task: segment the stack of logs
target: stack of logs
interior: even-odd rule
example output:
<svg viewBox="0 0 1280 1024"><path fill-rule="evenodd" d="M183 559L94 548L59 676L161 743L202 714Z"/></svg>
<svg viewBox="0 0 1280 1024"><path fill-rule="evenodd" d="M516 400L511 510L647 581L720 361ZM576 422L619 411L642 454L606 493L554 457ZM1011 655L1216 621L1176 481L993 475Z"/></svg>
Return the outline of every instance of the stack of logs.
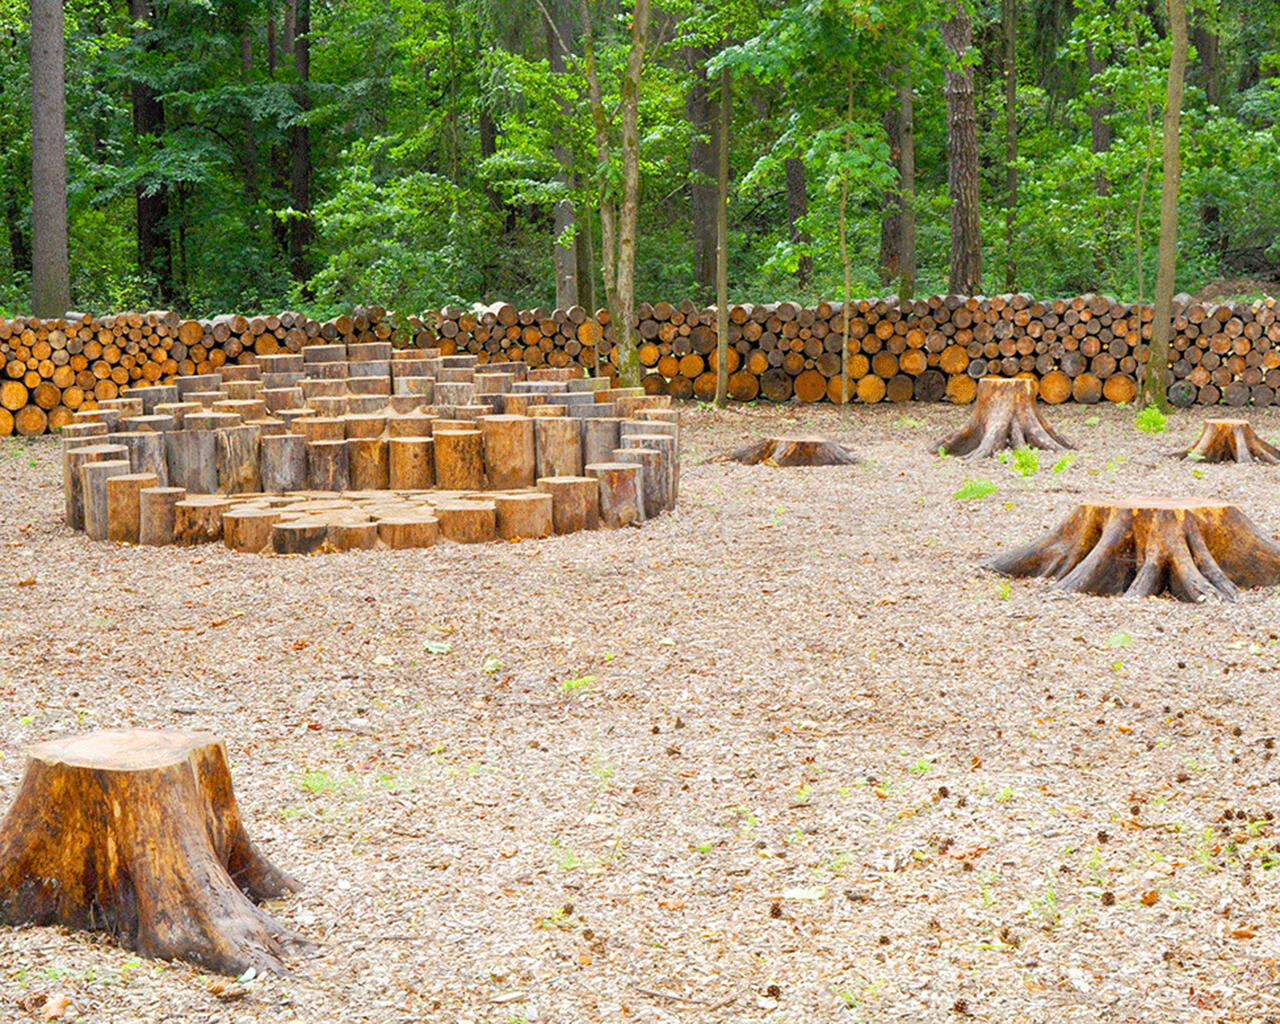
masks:
<svg viewBox="0 0 1280 1024"><path fill-rule="evenodd" d="M588 529L637 524L675 506L679 481L678 415L666 397L610 387L608 378L587 378L576 368L531 370L519 363L479 365L475 357L424 349L394 351L386 341L308 346L303 354L259 354L253 364L225 364L218 373L178 377L173 385L140 386L76 414L62 432L66 521L92 538L151 544L223 541L234 550L291 553L376 547L419 547L434 544L438 536L462 542L539 537Z"/></svg>
<svg viewBox="0 0 1280 1024"><path fill-rule="evenodd" d="M1128 402L1136 393L1154 310L1092 294L1043 302L1021 293L983 297L937 296L905 303L891 297L804 307L791 302L729 307L729 395L739 401L840 401L846 388L851 401L973 401L977 380L985 376L1034 376L1045 402ZM64 320L0 319L0 434L35 435L67 424L76 411L116 397L123 387L215 372L225 364L253 364L259 356L299 352L310 345L379 343L475 356L478 363L521 362L532 368L582 368L591 374L614 374L616 330L605 310L527 308L500 303L465 310L455 306L405 319L376 306L322 322L297 313L184 321L172 312L129 313L99 318L70 313ZM1280 401L1280 320L1273 300L1211 305L1180 296L1173 326L1170 395L1175 404L1271 405ZM639 304L636 323L645 392L681 399L712 397L716 382L716 311L687 302ZM847 318L851 354L847 386L842 376L842 342Z"/></svg>

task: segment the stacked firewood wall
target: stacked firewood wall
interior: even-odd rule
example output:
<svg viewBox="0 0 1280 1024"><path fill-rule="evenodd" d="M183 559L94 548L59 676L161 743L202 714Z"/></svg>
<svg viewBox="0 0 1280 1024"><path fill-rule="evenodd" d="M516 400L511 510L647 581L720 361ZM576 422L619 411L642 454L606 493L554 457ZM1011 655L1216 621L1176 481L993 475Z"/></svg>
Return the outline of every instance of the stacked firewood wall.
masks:
<svg viewBox="0 0 1280 1024"><path fill-rule="evenodd" d="M1129 402L1137 392L1153 310L1094 294L1048 301L1012 294L982 297L936 296L904 303L893 297L804 306L788 302L729 307L729 393L734 400L840 402L845 393L854 402L971 401L982 376L1033 376L1045 402ZM66 425L75 411L118 396L126 387L169 382L174 376L210 373L226 363L249 363L258 356L300 351L306 344L381 342L476 355L479 363L521 361L532 367L581 365L590 372L613 372L615 329L606 310L525 308L499 303L466 309L454 306L407 318L374 306L322 322L299 313L184 320L172 311L0 320L0 434L36 435ZM1177 404L1271 405L1280 402L1280 321L1273 298L1247 303L1204 304L1182 296L1177 304L1171 355L1171 399ZM715 309L686 302L639 304L636 323L645 391L681 399L713 397L717 374ZM847 384L842 373L846 324L850 351Z"/></svg>

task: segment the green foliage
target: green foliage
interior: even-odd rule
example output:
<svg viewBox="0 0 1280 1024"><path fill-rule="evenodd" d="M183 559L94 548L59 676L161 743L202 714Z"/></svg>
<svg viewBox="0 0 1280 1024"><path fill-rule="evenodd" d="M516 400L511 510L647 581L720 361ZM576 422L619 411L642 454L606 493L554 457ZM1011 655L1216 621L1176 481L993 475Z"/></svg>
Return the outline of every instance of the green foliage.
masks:
<svg viewBox="0 0 1280 1024"><path fill-rule="evenodd" d="M1053 474L1060 474L1066 471L1074 462L1079 457L1074 453L1067 453L1058 459L1052 467Z"/></svg>
<svg viewBox="0 0 1280 1024"><path fill-rule="evenodd" d="M980 500L990 496L998 491L998 487L993 481L982 478L966 479L958 490L951 496L957 500Z"/></svg>
<svg viewBox="0 0 1280 1024"><path fill-rule="evenodd" d="M1168 429L1168 417L1153 405L1145 408L1135 416L1134 422L1138 429L1152 436L1162 433Z"/></svg>

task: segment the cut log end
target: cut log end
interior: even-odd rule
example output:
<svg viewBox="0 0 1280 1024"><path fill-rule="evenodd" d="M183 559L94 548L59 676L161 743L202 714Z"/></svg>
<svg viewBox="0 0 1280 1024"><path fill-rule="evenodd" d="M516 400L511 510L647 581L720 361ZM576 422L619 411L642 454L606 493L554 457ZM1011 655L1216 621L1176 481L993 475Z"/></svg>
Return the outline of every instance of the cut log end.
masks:
<svg viewBox="0 0 1280 1024"><path fill-rule="evenodd" d="M106 730L40 744L31 749L20 790L0 830L0 923L49 925L108 932L126 947L151 957L186 960L218 973L239 974L251 967L261 971L284 972L284 958L310 946L255 905L299 890L298 883L271 864L251 843L239 817L222 743L206 733Z"/></svg>
<svg viewBox="0 0 1280 1024"><path fill-rule="evenodd" d="M809 466L860 465L861 461L853 452L839 443L817 436L798 437L769 437L717 457L710 461L731 461L747 465L763 464L781 467Z"/></svg>
<svg viewBox="0 0 1280 1024"><path fill-rule="evenodd" d="M1208 500L1149 499L1083 504L1056 528L1032 543L990 560L986 567L1005 575L1049 578L1058 592L1145 597L1166 593L1182 601L1198 602L1214 597L1233 602L1241 589L1280 584L1280 547L1264 536L1237 507Z"/></svg>
<svg viewBox="0 0 1280 1024"><path fill-rule="evenodd" d="M1251 463L1271 465L1280 464L1280 450L1262 439L1247 421L1239 419L1207 419L1205 423L1201 436L1190 448L1178 453L1178 457L1197 461Z"/></svg>
<svg viewBox="0 0 1280 1024"><path fill-rule="evenodd" d="M1036 382L1029 378L985 378L978 382L976 407L968 424L937 442L933 448L948 455L969 459L986 458L1003 449L1027 446L1052 451L1069 450L1075 448L1045 421L1036 405L1038 390Z"/></svg>

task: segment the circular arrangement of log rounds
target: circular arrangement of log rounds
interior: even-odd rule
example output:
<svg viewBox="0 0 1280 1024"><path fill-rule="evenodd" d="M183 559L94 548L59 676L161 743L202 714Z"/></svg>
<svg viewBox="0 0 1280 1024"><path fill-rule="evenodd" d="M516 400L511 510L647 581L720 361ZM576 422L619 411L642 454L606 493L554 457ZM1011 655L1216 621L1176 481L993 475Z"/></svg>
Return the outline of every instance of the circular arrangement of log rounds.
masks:
<svg viewBox="0 0 1280 1024"><path fill-rule="evenodd" d="M255 904L297 892L299 884L270 863L250 842L238 812L222 742L207 733L106 730L43 742L31 748L19 791L0 829L0 923L51 925L108 933L126 947L150 957L185 960L222 974L239 975L252 966L260 971L283 971L283 957L308 947Z"/></svg>
<svg viewBox="0 0 1280 1024"><path fill-rule="evenodd" d="M679 475L679 415L667 397L611 386L608 378L589 378L573 367L532 369L522 363L481 364L476 357L423 349L396 353L387 343L308 345L301 354L254 355L252 363L222 366L216 373L176 378L173 385L141 386L76 413L63 441L66 520L92 537L152 545L221 542L232 551L289 554L430 546L442 539L463 543L539 538L575 530L636 524L675 507Z"/></svg>
<svg viewBox="0 0 1280 1024"><path fill-rule="evenodd" d="M1054 530L1034 542L988 561L987 567L1009 576L1050 577L1056 590L1101 595L1150 596L1166 592L1182 601L1202 601L1211 596L1236 601L1240 589L1280 584L1280 547L1260 533L1251 521L1233 504L1195 499L1136 498L1124 501L1083 503Z"/></svg>
<svg viewBox="0 0 1280 1024"><path fill-rule="evenodd" d="M803 307L791 301L728 307L729 396L738 401L973 401L976 381L986 375L1034 379L1044 402L1131 402L1141 376L1155 310L1092 294L1042 301L1023 293L990 296L936 295L904 303L893 296ZM357 350L342 372L317 359L333 396L379 394L380 344L401 351L472 355L480 366L520 362L534 369L572 369L616 379L616 327L605 310L535 308L522 310L502 302L468 309L450 306L408 318L374 306L321 322L295 312L186 321L170 310L96 316L68 313L63 319L0 318L0 434L37 434L65 426L77 412L117 399L124 389L161 389L179 378L205 378L270 359L341 347ZM1169 392L1173 404L1273 405L1280 394L1280 319L1273 299L1208 305L1180 296L1175 300ZM715 393L717 310L684 302L639 303L634 318L645 394L708 399ZM142 414L152 415L159 404L259 401L271 413L293 407L296 381L272 379L261 398L187 388L180 396L157 398ZM390 392L450 405L449 382L405 373ZM518 403L499 412L522 413Z"/></svg>
<svg viewBox="0 0 1280 1024"><path fill-rule="evenodd" d="M808 466L857 465L862 461L843 445L818 436L798 437L769 437L716 457L713 461L731 461L748 465L762 464L779 467Z"/></svg>
<svg viewBox="0 0 1280 1024"><path fill-rule="evenodd" d="M1178 453L1179 457L1211 462L1261 463L1271 465L1280 464L1280 450L1259 437L1247 421L1240 419L1223 419L1206 419L1201 436L1190 448Z"/></svg>
<svg viewBox="0 0 1280 1024"><path fill-rule="evenodd" d="M1037 391L1034 381L1026 378L984 378L978 382L976 406L967 425L937 442L934 448L948 455L969 459L986 458L1003 449L1027 446L1048 450L1068 450L1074 447L1045 422L1036 405Z"/></svg>

